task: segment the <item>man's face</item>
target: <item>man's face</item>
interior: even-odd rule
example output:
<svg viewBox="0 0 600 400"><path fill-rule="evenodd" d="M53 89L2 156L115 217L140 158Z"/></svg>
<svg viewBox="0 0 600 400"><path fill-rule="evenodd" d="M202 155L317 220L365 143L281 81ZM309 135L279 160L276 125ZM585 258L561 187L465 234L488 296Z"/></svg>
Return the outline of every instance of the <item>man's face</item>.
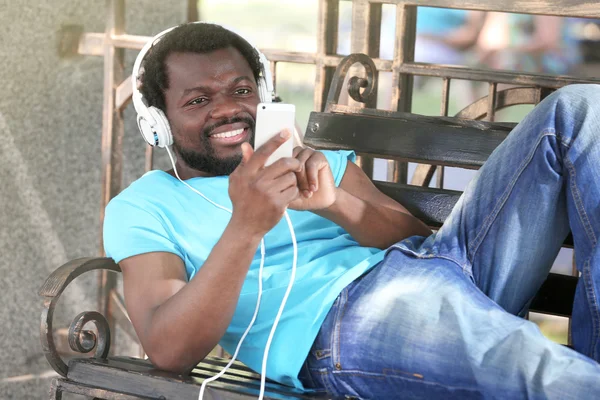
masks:
<svg viewBox="0 0 600 400"><path fill-rule="evenodd" d="M172 53L166 60L169 88L165 91L166 113L173 135L175 150L179 158L186 166L210 175L229 175L241 161L241 143L247 142L253 143L256 108L260 100L254 76L248 63L236 48L230 47L204 54L192 53Z"/></svg>

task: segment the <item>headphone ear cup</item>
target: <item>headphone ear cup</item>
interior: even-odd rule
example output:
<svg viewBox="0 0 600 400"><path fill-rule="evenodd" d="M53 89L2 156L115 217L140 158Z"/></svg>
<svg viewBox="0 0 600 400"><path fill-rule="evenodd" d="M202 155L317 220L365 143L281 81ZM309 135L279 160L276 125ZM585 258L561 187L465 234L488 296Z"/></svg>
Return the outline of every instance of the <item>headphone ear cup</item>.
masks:
<svg viewBox="0 0 600 400"><path fill-rule="evenodd" d="M140 132L146 143L152 146L156 146L158 143L157 138L154 133L154 130L149 122L139 113L137 116L137 124Z"/></svg>
<svg viewBox="0 0 600 400"><path fill-rule="evenodd" d="M171 145L173 141L172 135L169 123L167 118L163 111L158 108L154 107L149 107L148 110L150 114L154 119L156 123L154 127L154 131L157 137L157 141L156 145L159 147L164 148Z"/></svg>

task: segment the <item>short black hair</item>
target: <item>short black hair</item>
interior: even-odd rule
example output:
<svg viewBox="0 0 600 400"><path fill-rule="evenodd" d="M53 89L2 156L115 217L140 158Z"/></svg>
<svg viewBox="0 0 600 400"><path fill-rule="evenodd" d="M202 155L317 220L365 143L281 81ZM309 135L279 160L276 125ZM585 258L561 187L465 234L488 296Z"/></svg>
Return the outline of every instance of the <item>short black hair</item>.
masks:
<svg viewBox="0 0 600 400"><path fill-rule="evenodd" d="M242 37L216 24L202 23L187 23L177 27L161 38L150 50L143 62L144 71L141 79L142 83L140 90L148 106L153 106L165 111L166 107L165 102L164 92L169 86L169 81L165 61L170 54L176 52L190 52L203 54L230 47L236 48L247 61L253 73L255 79L258 84L262 68L258 52Z"/></svg>

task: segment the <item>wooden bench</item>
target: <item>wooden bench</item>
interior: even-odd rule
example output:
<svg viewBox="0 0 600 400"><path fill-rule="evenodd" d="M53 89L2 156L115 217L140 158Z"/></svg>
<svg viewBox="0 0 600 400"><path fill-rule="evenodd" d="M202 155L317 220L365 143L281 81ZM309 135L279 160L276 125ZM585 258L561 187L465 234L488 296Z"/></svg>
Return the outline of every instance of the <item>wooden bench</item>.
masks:
<svg viewBox="0 0 600 400"><path fill-rule="evenodd" d="M439 117L427 117L413 114L337 105L339 83L343 82L350 65L357 63L367 65L370 77L350 80L350 95L360 102L369 103L369 83L375 80L376 70L371 59L361 53L348 57L341 63L334 78L327 105L328 112L315 112L311 114L305 137L305 144L320 149L355 149L360 156L377 157L439 165L479 168L495 148L506 137L513 125ZM219 358L206 358L190 375L185 377L158 371L146 360L122 357L107 357L110 344L110 333L105 318L95 311L77 315L69 331L69 343L74 350L83 352L96 348L95 356L90 359L72 359L67 367L57 352L52 333L52 315L60 295L70 282L81 274L102 268L119 274L120 267L109 258L89 258L71 261L58 269L46 280L39 294L45 298L41 332L43 348L49 362L63 377L54 380L52 390L54 398L59 398L63 391L83 394L97 398L114 399L148 398L155 399L191 399L197 397L201 381L217 373L227 361ZM415 215L434 228L441 226L460 196L458 191L390 182L374 181L380 190L404 205ZM533 311L570 317L577 277L550 274L530 307ZM234 399L257 398L259 390L259 376L239 362L224 377L210 385L205 399L229 398ZM267 388L267 399L316 398L310 395L270 382ZM549 91L538 88L530 90L538 100ZM82 328L89 321L97 326L97 334ZM498 99L505 98L507 93L497 92ZM506 99L496 102L501 105L507 103ZM572 245L570 237L565 244Z"/></svg>
<svg viewBox="0 0 600 400"><path fill-rule="evenodd" d="M362 54L355 54L345 58L338 66L334 75L327 78L331 83L325 111L311 113L305 137L305 144L318 149L353 149L361 156L360 165L370 173L372 157L395 160L395 182L374 181L380 190L403 204L415 215L434 228L441 225L460 196L460 192L429 186L433 172L441 166L452 166L474 169L480 168L489 155L507 135L514 124L483 122L482 117L492 120L496 110L516 104L535 104L554 90L567 84L581 82L598 83L600 80L507 73L495 71L476 71L469 69L416 63L405 57L401 64L391 66L399 75L399 80L395 82L402 93L396 93L400 109L409 110L411 75L438 77L443 80L442 113L447 115L449 86L452 79L468 79L490 82L490 95L461 111L457 118L420 116L406 112L394 112L374 109L378 76L376 65L389 66L387 61L370 58ZM148 361L136 358L108 356L110 347L110 331L106 319L98 312L84 312L77 316L69 329L68 341L71 348L80 354L95 351L93 358L72 358L67 365L58 352L53 333L53 313L61 294L73 279L89 271L104 270L120 273L120 267L109 258L85 258L71 261L57 269L46 281L39 292L44 298L41 325L41 338L43 350L50 364L61 376L52 381L50 398L60 399L64 391L102 399L197 399L201 382L221 370L227 360L211 357L203 360L188 377L155 370ZM531 311L570 317L577 277L550 274L532 303ZM259 376L240 363L235 363L233 368L222 378L210 384L205 394L205 399L256 399L259 392ZM265 399L303 399L326 398L300 392L269 381ZM343 83L352 66L361 65L365 73L349 79L348 94L359 105L348 106L339 103ZM406 183L406 162L419 162L412 186ZM522 11L510 1L511 12L532 11L527 4ZM527 86L498 90L498 84ZM494 8L484 1L481 7L471 1L472 8ZM431 1L432 5L451 5L452 1ZM95 332L85 328L88 322L96 325ZM559 10L547 3L553 14L562 14ZM564 245L572 246L572 239L568 238Z"/></svg>

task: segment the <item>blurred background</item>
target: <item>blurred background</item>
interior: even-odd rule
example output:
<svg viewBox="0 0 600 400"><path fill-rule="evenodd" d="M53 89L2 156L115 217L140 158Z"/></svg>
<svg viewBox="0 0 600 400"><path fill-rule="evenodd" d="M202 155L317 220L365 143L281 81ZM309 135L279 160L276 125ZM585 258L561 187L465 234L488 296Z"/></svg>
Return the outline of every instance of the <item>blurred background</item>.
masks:
<svg viewBox="0 0 600 400"><path fill-rule="evenodd" d="M76 25L88 32L104 32L106 24L106 2L96 2L0 0L0 55L3 63L0 72L0 227L0 322L0 399L36 399L44 397L54 373L44 358L39 341L41 299L37 292L45 278L60 265L71 259L98 255L101 181L101 142L104 66L102 57L58 54L63 27ZM600 76L600 25L598 21L497 13L484 13L420 7L418 11L416 61L531 72L591 76ZM166 28L187 21L192 6L199 19L225 24L241 32L260 48L313 53L317 51L318 0L223 0L179 1L128 0L125 17L127 34L150 36ZM314 108L315 66L280 62L277 66L277 92L283 101L296 104L298 125L305 130L309 114ZM91 274L72 284L62 298L55 325L66 327L78 312L96 308L97 278ZM143 173L145 148L135 125L133 108L130 104L124 111L123 166L123 188ZM426 115L439 115L442 81L434 78L415 79L413 112ZM452 80L449 115L453 115L477 99L488 94L488 86ZM380 58L392 59L394 54L395 7L383 5ZM338 54L349 54L352 25L352 1L340 1ZM547 336L561 343L567 343L567 319L531 315ZM447 169L444 182L446 188L462 190L474 174L471 170ZM377 108L391 109L391 73L381 72ZM516 106L498 113L496 121L518 122L532 106ZM116 353L137 355L139 351L122 332L116 332ZM573 252L563 249L554 266L555 272L571 274ZM385 179L385 162L375 160L375 179ZM130 71L137 50L125 50L126 71ZM155 156L156 168L167 168L167 158L158 152Z"/></svg>

